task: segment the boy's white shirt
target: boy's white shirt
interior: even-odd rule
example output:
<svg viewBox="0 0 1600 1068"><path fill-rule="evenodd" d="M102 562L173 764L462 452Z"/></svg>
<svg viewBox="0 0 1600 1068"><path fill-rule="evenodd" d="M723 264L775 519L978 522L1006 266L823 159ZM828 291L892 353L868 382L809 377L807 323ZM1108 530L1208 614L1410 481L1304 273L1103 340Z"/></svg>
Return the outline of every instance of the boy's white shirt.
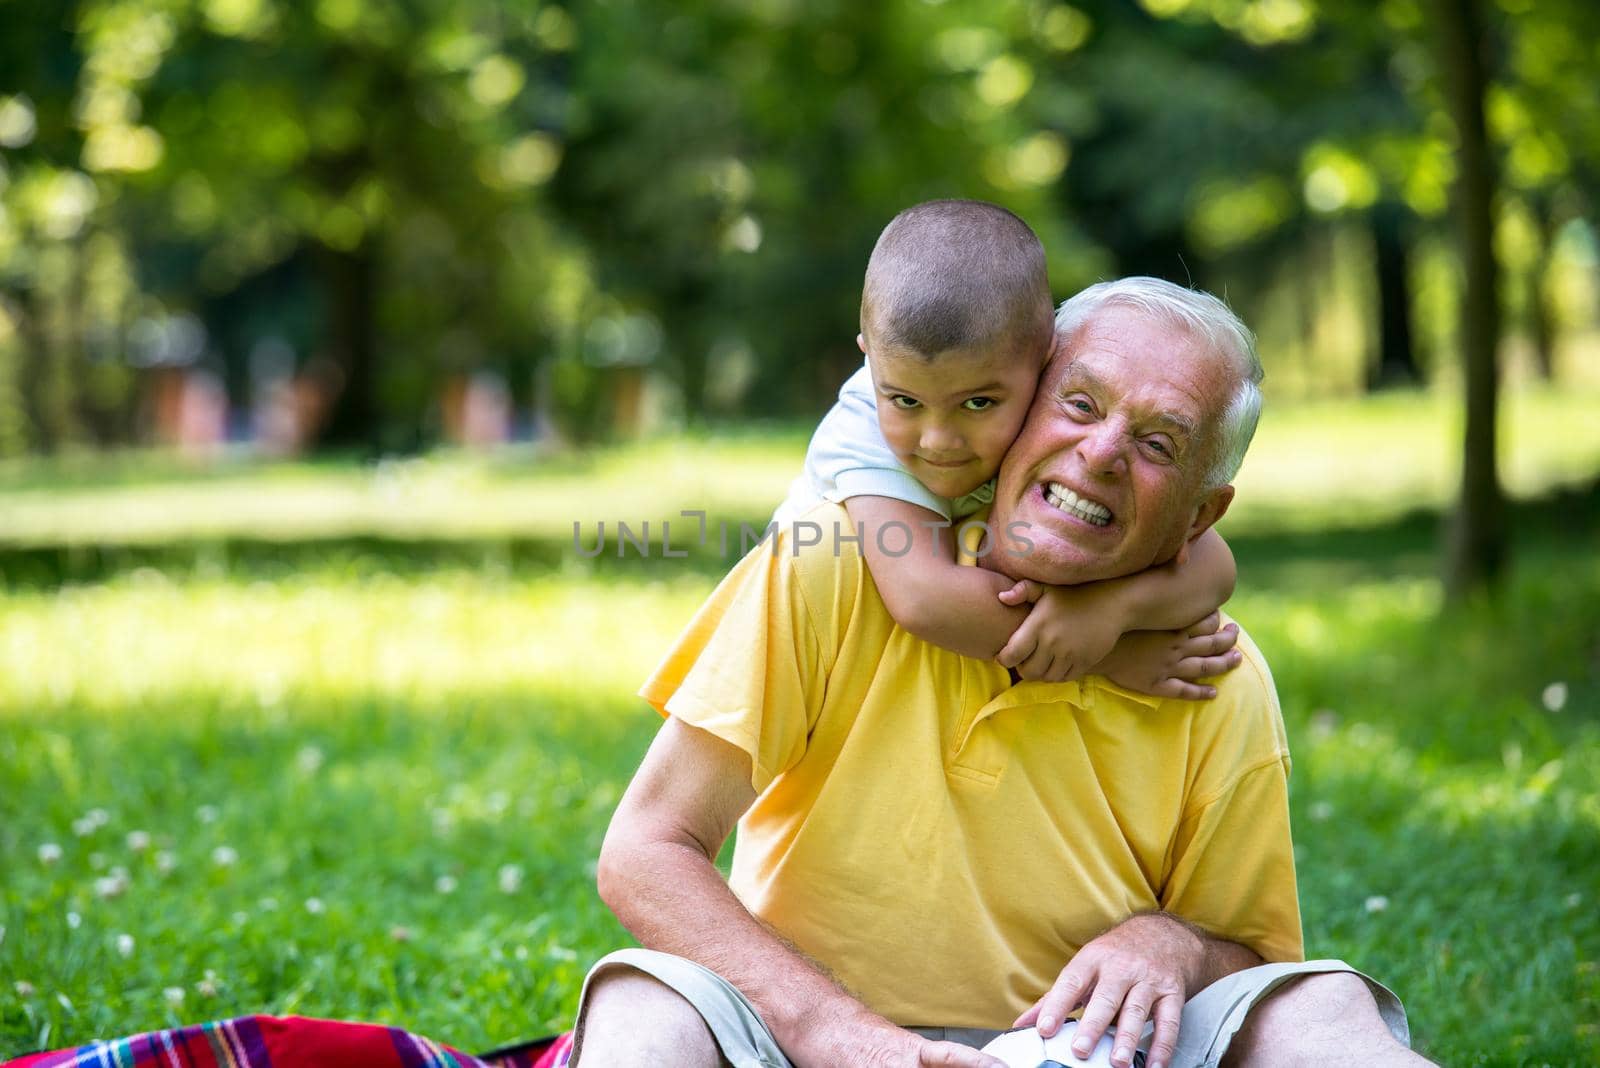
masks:
<svg viewBox="0 0 1600 1068"><path fill-rule="evenodd" d="M836 403L819 424L807 449L804 467L772 519L781 526L792 522L823 501L839 503L856 496L879 496L913 503L953 521L974 514L992 503L995 483L993 479L953 502L930 491L900 463L882 436L875 400L875 387L866 363L842 385Z"/></svg>

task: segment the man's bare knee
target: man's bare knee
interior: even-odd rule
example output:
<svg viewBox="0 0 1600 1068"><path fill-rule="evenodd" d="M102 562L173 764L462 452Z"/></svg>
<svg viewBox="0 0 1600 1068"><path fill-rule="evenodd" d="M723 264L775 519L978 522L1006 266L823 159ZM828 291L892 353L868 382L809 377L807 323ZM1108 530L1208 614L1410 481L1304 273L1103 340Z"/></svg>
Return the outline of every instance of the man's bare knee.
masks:
<svg viewBox="0 0 1600 1068"><path fill-rule="evenodd" d="M1255 1068L1259 1066L1292 1065L1314 1068L1323 1065L1419 1066L1431 1063L1408 1050L1390 1031L1365 980L1347 971L1306 975L1284 985L1254 1008L1231 1043L1223 1068Z"/></svg>
<svg viewBox="0 0 1600 1068"><path fill-rule="evenodd" d="M629 967L614 967L596 976L589 989L577 1027L575 1063L598 1068L719 1068L726 1063L701 1014L680 994L649 975Z"/></svg>

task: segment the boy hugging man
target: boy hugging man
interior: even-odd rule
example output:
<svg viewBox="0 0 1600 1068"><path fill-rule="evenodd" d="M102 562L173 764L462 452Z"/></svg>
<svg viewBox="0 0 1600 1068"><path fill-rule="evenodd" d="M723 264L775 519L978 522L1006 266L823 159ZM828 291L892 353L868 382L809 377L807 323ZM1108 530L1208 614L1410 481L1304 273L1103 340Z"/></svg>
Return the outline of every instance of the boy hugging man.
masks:
<svg viewBox="0 0 1600 1068"><path fill-rule="evenodd" d="M822 501L840 502L863 535L861 549L886 608L899 626L927 641L970 657L996 659L1020 678L1062 682L1095 672L1142 693L1191 699L1214 697L1214 689L1198 682L1201 658L1231 647L1232 625L1218 649L1216 611L1232 593L1236 570L1231 553L1215 530L1207 530L1174 561L1128 577L1065 588L1007 580L993 571L958 564L956 537L942 538L941 531L983 511L993 499L995 475L1034 400L1040 375L1054 348L1054 328L1044 250L1027 223L999 206L968 200L937 200L915 206L896 216L882 232L867 265L857 341L867 361L846 383L809 444L804 467L773 519L791 524ZM1049 503L1098 526L1112 519L1104 506L1061 487ZM1160 632L1189 627L1178 640ZM1230 669L1240 654L1227 649Z"/></svg>

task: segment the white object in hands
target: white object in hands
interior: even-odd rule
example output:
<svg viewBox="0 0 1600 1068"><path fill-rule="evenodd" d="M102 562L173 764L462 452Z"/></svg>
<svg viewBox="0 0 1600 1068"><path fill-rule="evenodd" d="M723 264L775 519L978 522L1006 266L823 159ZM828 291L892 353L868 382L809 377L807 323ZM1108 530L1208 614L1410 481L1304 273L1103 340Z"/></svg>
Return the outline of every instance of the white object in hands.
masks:
<svg viewBox="0 0 1600 1068"><path fill-rule="evenodd" d="M1005 1062L1011 1068L1111 1068L1110 1056L1113 1048L1113 1031L1104 1032L1088 1058L1078 1058L1070 1045L1078 1023L1069 1019L1054 1036L1046 1039L1032 1026L1002 1033L985 1046L982 1051ZM1135 1053L1134 1068L1142 1068L1145 1054L1141 1051Z"/></svg>

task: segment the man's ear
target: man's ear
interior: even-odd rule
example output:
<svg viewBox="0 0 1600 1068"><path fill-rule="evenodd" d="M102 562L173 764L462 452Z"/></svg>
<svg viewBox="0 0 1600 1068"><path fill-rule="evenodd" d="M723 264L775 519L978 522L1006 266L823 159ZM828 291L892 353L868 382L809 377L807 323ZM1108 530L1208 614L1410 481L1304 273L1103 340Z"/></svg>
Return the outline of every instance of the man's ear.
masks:
<svg viewBox="0 0 1600 1068"><path fill-rule="evenodd" d="M856 339L858 347L863 354L866 354L867 350L864 335L859 332Z"/></svg>
<svg viewBox="0 0 1600 1068"><path fill-rule="evenodd" d="M1186 542L1191 542L1209 529L1225 515L1235 494L1235 489L1231 484L1220 487L1209 492L1197 508L1193 519L1185 537Z"/></svg>

